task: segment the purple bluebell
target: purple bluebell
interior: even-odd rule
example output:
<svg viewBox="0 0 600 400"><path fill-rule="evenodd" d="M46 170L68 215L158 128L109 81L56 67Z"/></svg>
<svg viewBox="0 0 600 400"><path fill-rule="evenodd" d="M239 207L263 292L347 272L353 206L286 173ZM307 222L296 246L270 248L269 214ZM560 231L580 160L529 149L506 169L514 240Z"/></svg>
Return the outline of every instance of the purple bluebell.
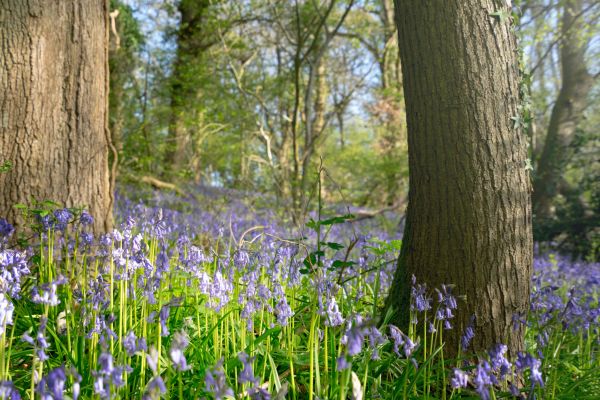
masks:
<svg viewBox="0 0 600 400"><path fill-rule="evenodd" d="M491 368L488 362L484 360L479 363L475 371L473 379L473 384L474 382L476 392L478 393L481 399L485 400L489 400L491 397L490 392L490 388L493 383L492 377L492 373Z"/></svg>
<svg viewBox="0 0 600 400"><path fill-rule="evenodd" d="M137 338L133 331L130 331L122 340L123 346L128 356L133 356L136 352L141 351L145 351L147 348L147 346L145 338Z"/></svg>
<svg viewBox="0 0 600 400"><path fill-rule="evenodd" d="M92 329L88 333L85 337L90 338L95 334L99 335L100 340L104 342L108 340L116 340L117 336L115 332L111 329L111 324L115 319L114 315L104 315L100 314L95 316L94 321L94 325Z"/></svg>
<svg viewBox="0 0 600 400"><path fill-rule="evenodd" d="M148 384L145 392L141 399L146 400L155 400L160 399L161 395L165 394L167 391L165 384L161 376L157 375L152 378Z"/></svg>
<svg viewBox="0 0 600 400"><path fill-rule="evenodd" d="M159 322L161 326L161 336L165 337L169 335L168 322L170 311L170 306L168 305L163 305L159 313Z"/></svg>
<svg viewBox="0 0 600 400"><path fill-rule="evenodd" d="M473 316L468 326L466 328L462 336L461 337L461 347L463 351L466 351L475 335L474 327L475 319Z"/></svg>
<svg viewBox="0 0 600 400"><path fill-rule="evenodd" d="M353 323L353 326L348 330L346 332L344 336L346 339L346 346L348 356L353 356L358 354L361 352L364 340L365 335L364 328Z"/></svg>
<svg viewBox="0 0 600 400"><path fill-rule="evenodd" d="M226 279L220 271L216 271L213 277L212 284L209 288L209 302L208 304L210 308L214 309L214 311L219 312L230 300L230 296L233 291L233 286L231 282Z"/></svg>
<svg viewBox="0 0 600 400"><path fill-rule="evenodd" d="M8 238L14 233L15 229L13 225L8 222L5 218L0 218L0 238Z"/></svg>
<svg viewBox="0 0 600 400"><path fill-rule="evenodd" d="M328 298L326 302L326 311L325 313L326 319L324 323L327 326L331 326L333 327L341 325L344 323L344 319L339 309L336 299L332 296L332 297Z"/></svg>
<svg viewBox="0 0 600 400"><path fill-rule="evenodd" d="M440 321L444 321L444 329L453 329L449 320L454 317L453 310L457 308L457 304L456 299L451 293L451 286L445 285L443 283L441 290L436 288L435 290L438 296L438 303L439 303L435 318Z"/></svg>
<svg viewBox="0 0 600 400"><path fill-rule="evenodd" d="M341 355L343 356L338 357L336 361L336 370L338 371L342 371L347 369L350 368L350 363L346 355Z"/></svg>
<svg viewBox="0 0 600 400"><path fill-rule="evenodd" d="M8 249L6 250L0 250L0 292L5 293L9 296L16 299L20 298L21 283L25 276L29 275L30 271L27 262L27 256L25 252Z"/></svg>
<svg viewBox="0 0 600 400"><path fill-rule="evenodd" d="M287 326L289 318L291 318L294 314L285 297L281 297L277 304L275 309L275 313L277 320L278 324L282 326Z"/></svg>
<svg viewBox="0 0 600 400"><path fill-rule="evenodd" d="M128 366L115 366L114 363L112 354L103 351L98 358L98 363L99 369L93 373L94 377L94 392L102 399L111 399L111 386L118 388L125 386L123 375L133 370Z"/></svg>
<svg viewBox="0 0 600 400"><path fill-rule="evenodd" d="M60 304L60 301L58 297L58 285L64 285L67 281L64 276L60 276L55 280L46 284L42 284L38 286L34 286L32 289L32 293L31 300L35 303L53 306Z"/></svg>
<svg viewBox="0 0 600 400"><path fill-rule="evenodd" d="M146 359L149 367L154 373L155 374L158 372L157 369L159 354L155 347L151 347L149 351L146 355Z"/></svg>
<svg viewBox="0 0 600 400"><path fill-rule="evenodd" d="M42 400L58 400L64 398L65 385L67 377L63 366L52 369L52 370L38 382L35 390Z"/></svg>
<svg viewBox="0 0 600 400"><path fill-rule="evenodd" d="M498 344L491 350L489 352L491 368L499 373L499 378L503 380L511 370L512 365L505 356L508 349L506 345L502 344Z"/></svg>
<svg viewBox="0 0 600 400"><path fill-rule="evenodd" d="M0 292L0 337L3 335L6 329L7 325L13 325L13 318L14 306L10 300L6 298L5 294Z"/></svg>
<svg viewBox="0 0 600 400"><path fill-rule="evenodd" d="M416 277L412 274L411 299L411 310L421 312L427 311L431 309L431 298L427 297L427 289L426 285L422 284L417 284Z"/></svg>
<svg viewBox="0 0 600 400"><path fill-rule="evenodd" d="M45 335L45 332L47 324L47 317L43 316L40 319L40 323L38 327L38 331L35 338L31 337L28 332L24 333L21 338L25 342L33 346L35 352L37 356L40 361L45 361L49 358L45 351L49 348L49 344Z"/></svg>
<svg viewBox="0 0 600 400"><path fill-rule="evenodd" d="M515 364L517 370L521 372L528 368L530 369L530 378L532 386L538 385L542 388L544 385L542 374L540 370L541 365L541 361L532 356L531 354L527 353L520 352L517 357Z"/></svg>
<svg viewBox="0 0 600 400"><path fill-rule="evenodd" d="M243 368L237 380L242 384L249 383L253 386L258 385L258 379L254 376L253 369L253 364L254 358L249 357L245 352L240 352L238 355L238 359L243 364Z"/></svg>
<svg viewBox="0 0 600 400"><path fill-rule="evenodd" d="M5 400L22 400L19 392L15 385L10 381L6 381L0 380L0 399Z"/></svg>
<svg viewBox="0 0 600 400"><path fill-rule="evenodd" d="M223 365L223 358L217 362L217 363L213 369L206 372L205 379L206 390L214 396L215 400L219 400L223 399L227 396L233 396L234 394L232 389L227 385L225 376L222 365Z"/></svg>
<svg viewBox="0 0 600 400"><path fill-rule="evenodd" d="M394 325L389 325L390 335L393 340L393 349L396 354L400 355L399 350L399 346L403 347L404 354L408 359L417 347L417 343L413 342L410 338Z"/></svg>
<svg viewBox="0 0 600 400"><path fill-rule="evenodd" d="M92 225L94 221L93 217L85 210L83 210L79 218L81 225L86 226Z"/></svg>
<svg viewBox="0 0 600 400"><path fill-rule="evenodd" d="M174 334L170 347L169 351L169 355L176 371L185 371L190 369L191 367L187 365L187 361L184 353L189 344L189 338L186 333L182 331L179 331Z"/></svg>
<svg viewBox="0 0 600 400"><path fill-rule="evenodd" d="M271 396L267 390L260 386L256 386L256 387L251 388L248 390L248 394L251 400L270 400Z"/></svg>
<svg viewBox="0 0 600 400"><path fill-rule="evenodd" d="M378 346L385 344L387 341L384 335L374 326L371 326L365 329L368 336L369 341L369 345L372 351L371 359L374 360L380 359L379 358Z"/></svg>
<svg viewBox="0 0 600 400"><path fill-rule="evenodd" d="M453 373L453 375L451 379L451 387L455 389L467 387L469 378L469 375L465 372L457 368L454 368Z"/></svg>
<svg viewBox="0 0 600 400"><path fill-rule="evenodd" d="M54 211L53 214L56 221L56 229L60 231L64 231L73 217L73 215L71 211L65 208L66 209L59 209Z"/></svg>

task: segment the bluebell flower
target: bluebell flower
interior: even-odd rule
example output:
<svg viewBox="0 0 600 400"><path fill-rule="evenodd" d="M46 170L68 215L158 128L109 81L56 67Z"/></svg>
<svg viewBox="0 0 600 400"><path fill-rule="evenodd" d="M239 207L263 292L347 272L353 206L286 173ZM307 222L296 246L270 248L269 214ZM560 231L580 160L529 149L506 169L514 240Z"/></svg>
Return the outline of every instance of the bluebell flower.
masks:
<svg viewBox="0 0 600 400"><path fill-rule="evenodd" d="M361 352L364 340L364 331L363 327L353 324L353 326L345 332L347 355L352 356L356 355Z"/></svg>
<svg viewBox="0 0 600 400"><path fill-rule="evenodd" d="M473 381L476 391L483 400L489 400L491 397L490 392L490 388L493 383L492 377L492 373L491 368L488 362L484 360L480 362L475 371L475 375Z"/></svg>
<svg viewBox="0 0 600 400"><path fill-rule="evenodd" d="M288 320L295 314L289 305L286 298L283 296L279 300L275 309L275 313L277 320L278 324L282 326L286 326L288 324Z"/></svg>
<svg viewBox="0 0 600 400"><path fill-rule="evenodd" d="M54 211L53 213L54 217L56 220L56 229L60 231L64 231L67 228L68 224L73 217L73 214L69 210L65 208L66 209L59 209Z"/></svg>
<svg viewBox="0 0 600 400"><path fill-rule="evenodd" d="M238 358L242 364L243 368L240 374L238 379L241 384L249 383L253 386L257 385L258 379L254 376L253 369L253 364L254 358L250 358L245 352L241 352L238 354Z"/></svg>
<svg viewBox="0 0 600 400"><path fill-rule="evenodd" d="M187 335L184 331L180 331L175 333L170 347L169 354L174 366L177 371L185 371L190 369L191 367L187 365L187 361L184 352L189 344L189 339Z"/></svg>
<svg viewBox="0 0 600 400"><path fill-rule="evenodd" d="M427 288L425 284L416 284L416 277L412 274L411 299L411 310L421 312L427 311L431 309L431 299L427 295Z"/></svg>
<svg viewBox="0 0 600 400"><path fill-rule="evenodd" d="M146 358L148 365L155 375L158 372L157 369L159 354L155 347L150 348L150 349L148 354L146 354Z"/></svg>
<svg viewBox="0 0 600 400"><path fill-rule="evenodd" d="M259 386L257 386L248 390L248 393L251 400L270 400L271 396L267 390Z"/></svg>
<svg viewBox="0 0 600 400"><path fill-rule="evenodd" d="M4 238L2 239L8 238L14 233L15 229L13 225L8 222L5 218L0 218L0 238Z"/></svg>
<svg viewBox="0 0 600 400"><path fill-rule="evenodd" d="M369 345L372 350L371 360L375 360L379 359L378 346L382 345L386 343L386 338L375 326L371 326L365 329L369 339Z"/></svg>
<svg viewBox="0 0 600 400"><path fill-rule="evenodd" d="M83 232L81 233L80 234L80 242L82 246L86 246L88 247L92 245L93 243L93 238L94 240L93 234L92 234L88 232Z"/></svg>
<svg viewBox="0 0 600 400"><path fill-rule="evenodd" d="M170 311L170 306L168 305L163 305L159 313L159 322L161 326L161 336L165 337L169 335L168 322Z"/></svg>
<svg viewBox="0 0 600 400"><path fill-rule="evenodd" d="M47 324L47 317L43 316L40 319L40 323L38 327L38 331L35 339L26 332L22 335L21 340L33 346L35 352L37 356L40 361L45 361L49 358L45 351L49 348L49 344L45 335L45 332Z"/></svg>
<svg viewBox="0 0 600 400"><path fill-rule="evenodd" d="M350 364L351 365L346 355L341 355L343 356L338 357L336 361L336 370L338 371L342 371L347 369L350 368Z"/></svg>
<svg viewBox="0 0 600 400"><path fill-rule="evenodd" d="M35 303L53 306L60 304L60 300L58 298L58 293L57 293L59 285L64 285L67 281L64 276L59 276L57 279L49 283L44 284L32 287L32 295L31 300Z"/></svg>
<svg viewBox="0 0 600 400"><path fill-rule="evenodd" d="M457 303L455 297L451 293L451 286L446 285L442 285L442 289L440 290L436 288L435 290L438 296L439 309L437 309L435 318L440 321L444 321L444 329L452 329L449 319L452 319L454 316L452 311L457 308Z"/></svg>
<svg viewBox="0 0 600 400"><path fill-rule="evenodd" d="M409 358L412 354L415 349L416 349L417 343L413 342L410 338L394 325L389 325L390 333L391 338L392 336L394 347L393 345L393 349L396 354L400 355L399 351L399 347L402 345L405 357Z"/></svg>
<svg viewBox="0 0 600 400"><path fill-rule="evenodd" d="M5 293L9 296L16 299L20 298L21 282L25 276L29 275L30 271L27 264L27 257L25 252L7 249L7 250L0 250L0 292Z"/></svg>
<svg viewBox="0 0 600 400"><path fill-rule="evenodd" d="M472 317L470 322L466 329L461 337L461 347L463 351L467 350L471 342L475 335L473 325L475 321L474 317Z"/></svg>
<svg viewBox="0 0 600 400"><path fill-rule="evenodd" d="M54 400L63 399L66 380L67 379L64 367L63 366L52 369L46 376L44 376L36 386L36 393L44 400Z"/></svg>
<svg viewBox="0 0 600 400"><path fill-rule="evenodd" d="M244 270L247 266L249 264L250 260L249 256L247 252L243 250L238 250L234 255L234 263L236 267L240 270Z"/></svg>
<svg viewBox="0 0 600 400"><path fill-rule="evenodd" d="M128 366L114 366L113 356L110 353L102 352L98 359L99 370L94 372L94 392L102 399L111 399L111 386L118 388L123 387L125 383L123 375L133 370Z"/></svg>
<svg viewBox="0 0 600 400"><path fill-rule="evenodd" d="M6 329L7 325L13 325L13 316L14 306L9 299L6 298L5 294L0 292L0 336L2 336Z"/></svg>
<svg viewBox="0 0 600 400"><path fill-rule="evenodd" d="M160 398L163 393L164 395L167 391L164 381L160 375L157 375L152 378L148 384L145 392L141 399L146 400L156 400Z"/></svg>
<svg viewBox="0 0 600 400"><path fill-rule="evenodd" d="M506 345L502 344L498 344L491 350L489 352L491 368L499 372L500 379L504 379L511 369L512 365L506 358L505 355L508 349Z"/></svg>
<svg viewBox="0 0 600 400"><path fill-rule="evenodd" d="M344 319L339 309L336 299L332 296L332 297L328 298L326 302L326 311L325 315L327 318L324 323L327 326L331 326L333 327L341 325L344 323Z"/></svg>
<svg viewBox="0 0 600 400"><path fill-rule="evenodd" d="M520 352L517 357L515 364L517 370L521 372L528 368L530 369L530 379L533 386L538 385L542 388L544 385L542 374L540 370L541 364L541 360L537 359L528 353L524 353Z"/></svg>
<svg viewBox="0 0 600 400"><path fill-rule="evenodd" d="M467 373L457 368L454 368L453 373L453 375L451 379L451 387L455 389L468 387L467 386L469 377Z"/></svg>
<svg viewBox="0 0 600 400"><path fill-rule="evenodd" d="M233 287L232 283L225 278L220 271L216 271L213 277L213 281L212 285L208 288L209 295L209 299L208 306L218 313L230 300L230 295L233 291Z"/></svg>
<svg viewBox="0 0 600 400"><path fill-rule="evenodd" d="M137 338L133 331L130 331L122 340L123 346L128 356L133 356L136 352L141 351L145 351L147 348L147 346L145 338Z"/></svg>
<svg viewBox="0 0 600 400"><path fill-rule="evenodd" d="M0 399L5 400L21 400L20 394L15 385L10 381L4 381L0 380Z"/></svg>
<svg viewBox="0 0 600 400"><path fill-rule="evenodd" d="M227 385L225 375L222 367L223 359L220 359L212 370L207 370L206 374L205 379L206 390L214 396L216 400L220 400L225 398L227 396L233 397L234 394L232 389Z"/></svg>
<svg viewBox="0 0 600 400"><path fill-rule="evenodd" d="M94 221L93 217L85 210L84 211L83 210L79 219L81 225L86 226L92 225Z"/></svg>

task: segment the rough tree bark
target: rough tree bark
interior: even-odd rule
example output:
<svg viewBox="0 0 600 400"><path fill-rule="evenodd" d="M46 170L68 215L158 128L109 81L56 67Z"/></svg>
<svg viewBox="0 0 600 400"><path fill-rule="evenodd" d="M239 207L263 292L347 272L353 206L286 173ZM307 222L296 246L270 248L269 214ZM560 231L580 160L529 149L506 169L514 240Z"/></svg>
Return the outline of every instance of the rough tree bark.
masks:
<svg viewBox="0 0 600 400"><path fill-rule="evenodd" d="M19 217L13 208L14 203L30 203L31 199L57 201L69 206L87 206L95 219L94 230L98 232L111 229L113 200L108 162L110 143L107 114L108 106L108 3L104 0L63 1L59 0L0 0L0 33L2 60L0 79L0 160L12 162L13 168L8 172L0 175L0 214L15 222Z"/></svg>
<svg viewBox="0 0 600 400"><path fill-rule="evenodd" d="M564 7L561 27L560 56L562 83L558 97L553 108L543 150L538 163L536 178L534 182L533 205L536 218L546 219L552 216L552 202L556 195L565 165L571 153L569 149L576 134L577 127L589 103L588 97L594 83L594 78L587 70L585 57L588 41L584 36L586 22L582 16L584 0L570 0L565 2Z"/></svg>
<svg viewBox="0 0 600 400"><path fill-rule="evenodd" d="M513 314L527 312L529 303L532 244L530 185L526 164L526 136L513 128L511 117L517 115L519 99L516 43L509 21L489 16L506 3L491 0L437 1L397 0L395 4L407 113L410 183L409 200L403 246L388 302L395 312L394 321L403 327L408 324L412 274L431 289L445 283L455 285L454 294L466 296L466 302L460 302L453 329L444 333L447 353L456 354L462 332L475 314L473 350L483 350L504 342L513 355L523 347L523 328L513 329Z"/></svg>

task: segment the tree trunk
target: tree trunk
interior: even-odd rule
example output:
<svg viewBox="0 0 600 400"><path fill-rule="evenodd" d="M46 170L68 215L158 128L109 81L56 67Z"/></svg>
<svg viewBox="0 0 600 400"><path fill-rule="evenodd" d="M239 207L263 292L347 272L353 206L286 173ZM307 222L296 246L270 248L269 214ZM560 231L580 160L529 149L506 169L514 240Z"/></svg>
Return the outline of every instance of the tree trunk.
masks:
<svg viewBox="0 0 600 400"><path fill-rule="evenodd" d="M545 219L552 215L552 201L556 195L565 165L571 152L570 147L576 134L577 127L588 104L588 97L593 85L593 78L586 69L585 54L588 40L584 37L585 21L581 14L584 2L580 0L570 0L565 3L562 20L562 37L560 53L562 76L562 85L557 99L552 111L546 139L538 165L536 177L534 182L533 203L536 218Z"/></svg>
<svg viewBox="0 0 600 400"><path fill-rule="evenodd" d="M466 302L460 302L453 329L444 333L447 353L456 354L461 335L473 315L475 316L473 350L485 350L498 343L505 343L513 355L523 348L523 327L513 330L513 314L528 312L532 258L532 240L529 177L526 168L526 136L514 128L510 117L517 115L519 99L516 42L508 20L500 20L491 16L498 8L497 2L490 0L469 0L445 2L396 0L396 13L407 113L410 182L408 210L403 245L388 302L395 312L394 321L402 327L408 324L412 275L432 289L443 284L455 284L454 295L466 295Z"/></svg>
<svg viewBox="0 0 600 400"><path fill-rule="evenodd" d="M189 121L194 119L194 104L199 90L200 80L198 68L202 53L209 48L212 43L208 42L206 37L206 14L211 2L206 0L181 0L178 7L181 17L180 27L177 36L177 49L170 81L170 113L168 143L166 155L166 162L168 167L175 171L188 166L192 150L191 130Z"/></svg>
<svg viewBox="0 0 600 400"><path fill-rule="evenodd" d="M2 46L2 65L0 83L0 159L11 162L13 167L8 173L0 174L0 214L18 223L18 215L12 206L17 203L30 203L31 199L57 201L69 206L87 206L95 219L94 228L96 232L111 230L113 197L108 164L108 152L111 146L107 115L108 105L108 3L104 0L63 1L59 0L0 0L0 35Z"/></svg>

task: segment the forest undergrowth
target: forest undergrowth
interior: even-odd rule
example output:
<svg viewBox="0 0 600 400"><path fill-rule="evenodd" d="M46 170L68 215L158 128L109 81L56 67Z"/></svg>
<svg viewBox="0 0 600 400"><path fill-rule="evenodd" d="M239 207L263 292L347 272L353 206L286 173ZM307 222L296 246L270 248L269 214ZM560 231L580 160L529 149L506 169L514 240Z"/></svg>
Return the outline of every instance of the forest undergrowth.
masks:
<svg viewBox="0 0 600 400"><path fill-rule="evenodd" d="M557 254L538 254L535 259L529 317L515 316L514 323L527 325L526 351L510 359L502 343L475 357L470 353L471 328L454 326L453 318L461 304L451 282L441 288L428 288L414 281L410 328L402 331L380 315L393 275L401 240L396 232L388 233L377 218L354 222L350 210L338 214L314 213L301 227L284 220L267 204L251 207L233 192L197 192L185 199L165 193L130 191L117 197L117 230L95 238L89 228L93 217L83 210L63 209L48 201L33 209L23 208L36 234L27 236L0 218L0 399L38 398L45 399L161 399L348 399L437 399L482 398L597 399L600 392L599 264L572 261ZM462 328L463 338L457 359L450 359L444 345L444 331Z"/></svg>

